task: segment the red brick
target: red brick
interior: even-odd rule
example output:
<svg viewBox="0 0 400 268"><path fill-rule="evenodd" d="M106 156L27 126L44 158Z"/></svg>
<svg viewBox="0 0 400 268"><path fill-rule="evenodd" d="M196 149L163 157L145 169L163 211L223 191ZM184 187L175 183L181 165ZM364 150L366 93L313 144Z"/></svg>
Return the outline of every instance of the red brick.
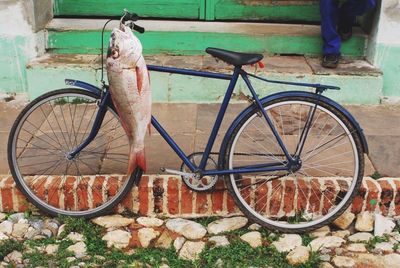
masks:
<svg viewBox="0 0 400 268"><path fill-rule="evenodd" d="M168 187L167 191L168 195L168 200L167 204L168 208L168 212L173 215L175 215L179 213L179 183L178 178L170 177L168 181Z"/></svg>
<svg viewBox="0 0 400 268"><path fill-rule="evenodd" d="M327 214L332 206L335 206L336 192L339 189L336 189L336 185L333 180L334 179L326 179L324 182L324 186L326 187L322 194L323 194L323 204L322 213L323 215Z"/></svg>
<svg viewBox="0 0 400 268"><path fill-rule="evenodd" d="M233 198L229 192L228 191L227 198L227 209L228 213L232 213L236 211L236 207L235 202Z"/></svg>
<svg viewBox="0 0 400 268"><path fill-rule="evenodd" d="M91 187L93 203L93 206L94 208L99 206L103 204L103 184L105 180L105 177L103 176L96 176L93 183Z"/></svg>
<svg viewBox="0 0 400 268"><path fill-rule="evenodd" d="M294 208L295 188L296 188L294 181L292 180L287 179L284 183L285 183L284 200L283 210L287 216L288 215L294 210Z"/></svg>
<svg viewBox="0 0 400 268"><path fill-rule="evenodd" d="M348 192L349 187L349 183L346 180L338 179L336 180L339 186L339 191L336 197L336 201L335 199L336 204L339 204L343 199Z"/></svg>
<svg viewBox="0 0 400 268"><path fill-rule="evenodd" d="M17 189L15 189L15 194L18 201L18 206L17 211L23 211L27 210L29 206L29 202L28 201L22 193Z"/></svg>
<svg viewBox="0 0 400 268"><path fill-rule="evenodd" d="M255 192L255 196L254 200L255 204L252 207L257 211L255 212L263 213L267 212L268 191L268 187L267 182L265 179L264 182L260 182L259 184L255 184L256 187ZM249 199L248 204L250 201Z"/></svg>
<svg viewBox="0 0 400 268"><path fill-rule="evenodd" d="M274 180L270 183L272 184L271 188L272 187L270 195L270 214L273 215L277 215L280 209L281 204L283 195L283 186L281 181L279 180Z"/></svg>
<svg viewBox="0 0 400 268"><path fill-rule="evenodd" d="M389 209L392 201L394 197L394 190L391 185L386 181L388 180L378 180L377 182L379 183L381 188L380 205L380 210L383 215L386 216L388 215Z"/></svg>
<svg viewBox="0 0 400 268"><path fill-rule="evenodd" d="M214 188L214 190L211 194L212 210L213 213L217 213L222 211L223 209L223 201L224 189L225 185L223 180L218 180Z"/></svg>
<svg viewBox="0 0 400 268"><path fill-rule="evenodd" d="M60 208L60 203L59 205L60 198L60 194L61 188L60 190L62 180L61 176L54 176L52 179L51 183L47 186L47 192L48 204L56 208Z"/></svg>
<svg viewBox="0 0 400 268"><path fill-rule="evenodd" d="M197 192L196 201L196 213L200 214L204 214L207 213L208 210L207 197L208 194L205 192Z"/></svg>
<svg viewBox="0 0 400 268"><path fill-rule="evenodd" d="M366 200L366 211L374 211L376 206L378 205L377 203L379 196L379 190L376 185L372 181L368 180L366 180L367 185L368 189L368 194ZM373 203L375 204L372 204Z"/></svg>
<svg viewBox="0 0 400 268"><path fill-rule="evenodd" d="M164 189L163 182L164 184L164 179L162 178L156 178L153 183L153 189L154 207L154 212L157 213L162 213L163 211L163 201Z"/></svg>
<svg viewBox="0 0 400 268"><path fill-rule="evenodd" d="M181 213L186 214L190 214L193 212L192 209L193 191L189 188L183 183L182 185L181 192Z"/></svg>
<svg viewBox="0 0 400 268"><path fill-rule="evenodd" d="M36 194L36 196L42 200L46 200L46 199L48 196L48 191L46 191L45 186L46 183L48 179L47 176L41 176L39 177L35 177L32 181L33 186L34 187L30 186L32 191Z"/></svg>
<svg viewBox="0 0 400 268"><path fill-rule="evenodd" d="M400 215L400 181L398 180L393 180L395 184L396 188L395 191L396 191L394 203L395 205L395 213L396 215Z"/></svg>
<svg viewBox="0 0 400 268"><path fill-rule="evenodd" d="M352 205L352 213L357 214L361 212L362 212L362 210L364 202L365 202L367 189L365 188L363 183L362 183L353 200Z"/></svg>
<svg viewBox="0 0 400 268"><path fill-rule="evenodd" d="M311 212L319 212L320 210L321 203L322 199L322 194L320 190L320 184L318 180L316 179L311 179L310 182L311 195L309 200L310 204Z"/></svg>
<svg viewBox="0 0 400 268"><path fill-rule="evenodd" d="M77 203L78 210L88 210L89 208L88 193L89 187L88 182L89 184L90 177L86 176L84 176L80 181L78 185L77 186Z"/></svg>
<svg viewBox="0 0 400 268"><path fill-rule="evenodd" d="M295 212L303 212L306 210L308 202L308 197L310 189L309 189L305 180L303 179L298 179L297 182L298 191L297 200L297 211Z"/></svg>
<svg viewBox="0 0 400 268"><path fill-rule="evenodd" d="M240 191L241 197L245 200L247 204L250 204L251 200L251 179L249 178L242 178L240 182Z"/></svg>
<svg viewBox="0 0 400 268"><path fill-rule="evenodd" d="M74 195L75 191L76 190L74 186L77 179L75 176L68 176L65 181L63 188L64 194L64 205L67 210L75 211L76 210L75 203L75 199Z"/></svg>
<svg viewBox="0 0 400 268"><path fill-rule="evenodd" d="M4 184L4 186L1 190L1 196L2 200L3 212L9 212L13 211L13 203L12 190L12 186L13 180L11 176L9 176L5 179Z"/></svg>
<svg viewBox="0 0 400 268"><path fill-rule="evenodd" d="M140 181L138 189L139 199L139 213L142 215L147 215L149 211L149 198L148 194L149 192L148 188L149 178L148 176L142 176L141 180Z"/></svg>

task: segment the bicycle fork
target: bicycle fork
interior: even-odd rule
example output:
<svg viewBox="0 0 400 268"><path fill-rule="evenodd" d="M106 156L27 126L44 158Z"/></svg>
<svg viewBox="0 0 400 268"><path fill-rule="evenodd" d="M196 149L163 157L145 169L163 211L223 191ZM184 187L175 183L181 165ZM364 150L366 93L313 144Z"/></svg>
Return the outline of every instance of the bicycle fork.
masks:
<svg viewBox="0 0 400 268"><path fill-rule="evenodd" d="M110 92L107 90L103 90L102 96L99 103L98 104L99 109L90 132L87 138L77 147L70 152L66 156L68 160L72 160L87 146L92 142L97 135L102 124L104 118L107 111L107 106L110 100Z"/></svg>

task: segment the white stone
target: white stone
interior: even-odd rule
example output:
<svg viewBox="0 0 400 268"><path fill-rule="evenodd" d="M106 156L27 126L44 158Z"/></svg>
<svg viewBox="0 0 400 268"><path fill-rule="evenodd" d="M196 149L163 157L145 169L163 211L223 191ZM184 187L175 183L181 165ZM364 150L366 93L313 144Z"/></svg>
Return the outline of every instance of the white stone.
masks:
<svg viewBox="0 0 400 268"><path fill-rule="evenodd" d="M183 259L190 260L196 260L205 247L205 242L201 241L197 242L190 241L186 241L183 245L179 253L179 257Z"/></svg>
<svg viewBox="0 0 400 268"><path fill-rule="evenodd" d="M22 219L18 220L18 223L23 223L27 224L28 222L28 220L26 219Z"/></svg>
<svg viewBox="0 0 400 268"><path fill-rule="evenodd" d="M353 221L355 217L356 216L352 213L351 213L349 209L348 209L340 216L334 221L334 225L335 225L339 228L343 230L347 229Z"/></svg>
<svg viewBox="0 0 400 268"><path fill-rule="evenodd" d="M12 234L10 234L14 237L19 238L25 237L24 236L27 232L30 225L26 223L16 223L15 225L14 223Z"/></svg>
<svg viewBox="0 0 400 268"><path fill-rule="evenodd" d="M259 224L255 223L251 224L248 228L249 230L256 231L262 228L261 227Z"/></svg>
<svg viewBox="0 0 400 268"><path fill-rule="evenodd" d="M211 237L210 237L208 241L213 243L214 245L212 246L216 247L220 247L227 246L230 244L228 238L227 240L226 236L213 236Z"/></svg>
<svg viewBox="0 0 400 268"><path fill-rule="evenodd" d="M72 262L76 260L76 258L74 257L68 257L66 258L67 262Z"/></svg>
<svg viewBox="0 0 400 268"><path fill-rule="evenodd" d="M261 233L257 231L253 231L242 235L241 237L240 235L240 239L250 244L251 247L254 248L261 246L262 246L262 244Z"/></svg>
<svg viewBox="0 0 400 268"><path fill-rule="evenodd" d="M13 251L6 256L5 260L12 263L17 264L21 264L22 262L22 257L23 257L21 252L15 250Z"/></svg>
<svg viewBox="0 0 400 268"><path fill-rule="evenodd" d="M155 247L160 248L169 249L173 240L171 236L170 231L166 229L160 236L157 240L155 244Z"/></svg>
<svg viewBox="0 0 400 268"><path fill-rule="evenodd" d="M112 228L124 227L129 225L132 223L134 223L134 219L126 218L120 215L107 215L109 216L104 216L96 218L91 221L96 224L105 227L105 228L109 228L114 227Z"/></svg>
<svg viewBox="0 0 400 268"><path fill-rule="evenodd" d="M333 264L337 267L340 268L349 268L354 267L356 263L355 262L352 258L348 257L340 256L335 256L332 260Z"/></svg>
<svg viewBox="0 0 400 268"><path fill-rule="evenodd" d="M172 219L167 221L166 226L169 230L177 233L181 235L182 235L188 239L200 239L204 237L207 232L207 230L200 224L196 222L184 219L178 218L176 219Z"/></svg>
<svg viewBox="0 0 400 268"><path fill-rule="evenodd" d="M29 227L27 231L24 236L24 238L28 239L32 239L35 236L41 233L41 231L36 229L33 227Z"/></svg>
<svg viewBox="0 0 400 268"><path fill-rule="evenodd" d="M360 233L356 233L348 237L348 240L351 242L367 242L373 237L372 234L365 232L358 232Z"/></svg>
<svg viewBox="0 0 400 268"><path fill-rule="evenodd" d="M393 253L394 249L393 251L393 244L392 244L388 242L382 242L375 244L375 250L373 250L379 253Z"/></svg>
<svg viewBox="0 0 400 268"><path fill-rule="evenodd" d="M129 243L131 237L131 233L126 231L120 230L114 230L105 234L102 238L103 241L104 239L107 243L107 246L110 247L114 246L115 247L119 249L121 249L126 247L130 244Z"/></svg>
<svg viewBox="0 0 400 268"><path fill-rule="evenodd" d="M164 221L160 219L152 217L140 217L136 219L137 223L146 227L158 227L162 225L163 225Z"/></svg>
<svg viewBox="0 0 400 268"><path fill-rule="evenodd" d="M273 242L272 245L276 248L278 252L288 252L296 248L297 247L302 245L302 239L300 235L294 234L284 234L283 236L278 239L278 240Z"/></svg>
<svg viewBox="0 0 400 268"><path fill-rule="evenodd" d="M365 244L361 243L352 243L347 246L347 250L353 252L358 252L362 253L367 252L367 250L365 246Z"/></svg>
<svg viewBox="0 0 400 268"><path fill-rule="evenodd" d="M333 236L325 236L327 237L322 237L312 240L309 245L313 251L318 251L323 248L337 248L341 246L345 241L345 240L339 237Z"/></svg>
<svg viewBox="0 0 400 268"><path fill-rule="evenodd" d="M57 253L59 246L60 245L53 244L49 244L51 245L47 245L45 249L45 252L50 255L53 255Z"/></svg>
<svg viewBox="0 0 400 268"><path fill-rule="evenodd" d="M9 239L9 237L3 233L1 231L0 233L0 242L1 240L5 240Z"/></svg>
<svg viewBox="0 0 400 268"><path fill-rule="evenodd" d="M373 230L374 228L374 215L370 212L368 210L357 215L357 217L355 225L355 229L358 231L365 232L369 232Z"/></svg>
<svg viewBox="0 0 400 268"><path fill-rule="evenodd" d="M7 214L0 212L0 222L4 221L7 217Z"/></svg>
<svg viewBox="0 0 400 268"><path fill-rule="evenodd" d="M84 241L84 238L82 234L74 232L71 232L71 233L67 235L66 239L70 240L75 243L76 242Z"/></svg>
<svg viewBox="0 0 400 268"><path fill-rule="evenodd" d="M142 228L138 231L138 235L140 243L143 248L147 248L150 245L151 241L158 237L158 236L160 233L151 228Z"/></svg>
<svg viewBox="0 0 400 268"><path fill-rule="evenodd" d="M400 254L397 254L393 253L391 254L386 255L382 258L384 259L385 267L397 268L400 267Z"/></svg>
<svg viewBox="0 0 400 268"><path fill-rule="evenodd" d="M25 219L25 217L24 213L20 212L19 213L15 213L10 215L8 218L8 220L12 221L14 223L18 223L19 220L24 219Z"/></svg>
<svg viewBox="0 0 400 268"><path fill-rule="evenodd" d="M247 224L248 220L247 218L243 217L233 217L231 218L223 218L215 221L208 224L207 229L210 234L217 234L221 233L235 230L239 229L243 227Z"/></svg>
<svg viewBox="0 0 400 268"><path fill-rule="evenodd" d="M48 229L44 229L40 231L42 232L41 233L49 238L53 235L52 231Z"/></svg>
<svg viewBox="0 0 400 268"><path fill-rule="evenodd" d="M76 258L81 258L85 256L86 256L86 246L84 242L78 242L75 244L70 246L65 250L73 252Z"/></svg>
<svg viewBox="0 0 400 268"><path fill-rule="evenodd" d="M65 224L62 224L59 228L57 233L57 237L59 238L65 230Z"/></svg>
<svg viewBox="0 0 400 268"><path fill-rule="evenodd" d="M349 230L340 230L338 231L332 232L331 234L332 236L336 236L342 238L348 237L351 234Z"/></svg>
<svg viewBox="0 0 400 268"><path fill-rule="evenodd" d="M182 247L186 240L184 237L177 237L174 241L173 245L176 251L178 252Z"/></svg>
<svg viewBox="0 0 400 268"><path fill-rule="evenodd" d="M328 262L324 262L320 264L319 268L335 268Z"/></svg>
<svg viewBox="0 0 400 268"><path fill-rule="evenodd" d="M329 226L324 226L320 228L311 232L310 235L311 237L315 238L327 236L330 232L330 230Z"/></svg>
<svg viewBox="0 0 400 268"><path fill-rule="evenodd" d="M288 254L286 258L289 264L291 265L295 265L304 263L308 261L310 255L310 251L308 247L302 246L298 246Z"/></svg>
<svg viewBox="0 0 400 268"><path fill-rule="evenodd" d="M58 234L58 230L59 224L53 220L51 219L47 219L49 220L45 220L44 225L45 228L51 231L54 236Z"/></svg>
<svg viewBox="0 0 400 268"><path fill-rule="evenodd" d="M3 234L10 235L12 233L13 227L14 224L11 221L7 220L6 220L1 223L0 224L0 232L5 233Z"/></svg>
<svg viewBox="0 0 400 268"><path fill-rule="evenodd" d="M383 216L379 214L375 214L375 218L374 235L377 236L383 236L384 234L388 234L392 232L395 226L395 223L390 219Z"/></svg>

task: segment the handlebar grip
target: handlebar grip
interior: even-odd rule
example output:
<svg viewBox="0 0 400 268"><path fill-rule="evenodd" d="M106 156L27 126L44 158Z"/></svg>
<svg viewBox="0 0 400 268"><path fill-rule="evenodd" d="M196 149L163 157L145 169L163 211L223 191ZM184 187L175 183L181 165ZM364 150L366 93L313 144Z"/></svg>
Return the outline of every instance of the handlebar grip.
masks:
<svg viewBox="0 0 400 268"><path fill-rule="evenodd" d="M130 13L128 12L123 16L122 21L123 23L127 21L136 21L140 18L139 17L136 13Z"/></svg>
<svg viewBox="0 0 400 268"><path fill-rule="evenodd" d="M145 28L142 27L135 24L133 24L133 30L134 30L140 33L144 33L145 32Z"/></svg>

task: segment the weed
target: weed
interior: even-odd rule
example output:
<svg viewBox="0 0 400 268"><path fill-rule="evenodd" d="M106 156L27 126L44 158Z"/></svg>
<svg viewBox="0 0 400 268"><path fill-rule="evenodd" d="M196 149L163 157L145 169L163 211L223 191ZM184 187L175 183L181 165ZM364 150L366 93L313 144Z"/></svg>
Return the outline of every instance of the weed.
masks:
<svg viewBox="0 0 400 268"><path fill-rule="evenodd" d="M205 217L197 218L196 221L205 227L209 226L207 225L214 221L218 219L219 218L215 216L211 216L209 217Z"/></svg>
<svg viewBox="0 0 400 268"><path fill-rule="evenodd" d="M310 235L311 234L303 234L301 235L302 239L302 245L304 246L308 246L313 239Z"/></svg>
<svg viewBox="0 0 400 268"><path fill-rule="evenodd" d="M14 250L21 251L23 250L23 247L22 243L18 242L18 241L10 239L6 240L4 240L0 241L0 258L3 259L3 258Z"/></svg>
<svg viewBox="0 0 400 268"><path fill-rule="evenodd" d="M374 249L376 244L383 242L387 242L389 241L389 237L386 235L384 236L375 236L370 239L367 243L366 246L366 248L370 251Z"/></svg>
<svg viewBox="0 0 400 268"><path fill-rule="evenodd" d="M374 173L370 175L370 177L376 180L381 178L384 176L382 175L377 171L374 172Z"/></svg>

